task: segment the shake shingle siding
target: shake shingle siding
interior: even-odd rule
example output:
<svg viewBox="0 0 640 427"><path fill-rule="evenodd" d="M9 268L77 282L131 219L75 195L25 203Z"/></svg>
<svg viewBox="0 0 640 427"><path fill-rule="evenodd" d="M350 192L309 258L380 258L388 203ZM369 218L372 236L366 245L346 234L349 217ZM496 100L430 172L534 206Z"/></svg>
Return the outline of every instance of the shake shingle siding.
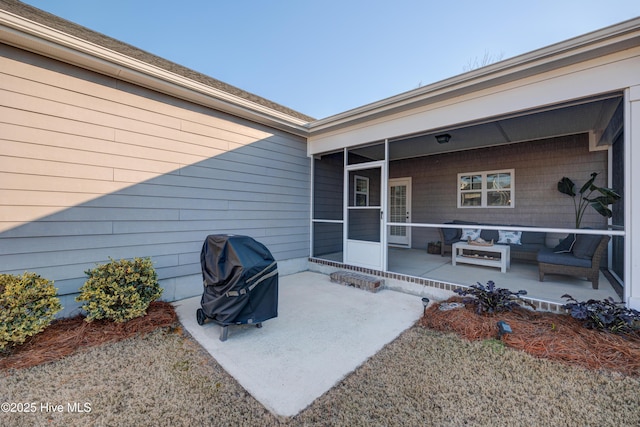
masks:
<svg viewBox="0 0 640 427"><path fill-rule="evenodd" d="M247 234L264 243L279 261L309 256L309 162L304 139L238 118L0 44L0 272L20 273L28 269L53 280L61 295L75 293L84 280L84 271L109 258L151 257L163 283L168 285L167 299L182 296L179 286L198 288L199 254L205 236L214 233ZM183 283L184 278L196 279L196 286Z"/></svg>
<svg viewBox="0 0 640 427"><path fill-rule="evenodd" d="M557 191L557 182L564 176L569 177L580 186L596 171L599 175L595 184L606 187L607 165L607 151L589 151L589 139L587 133L521 143L398 161L390 163L390 177L397 178L408 176L412 177L412 218L414 222L431 223L443 223L455 220L462 220L491 224L514 224L527 226L571 228L575 226L575 214L571 198ZM459 173L475 172L505 169L514 169L514 208L457 208L457 177ZM439 240L437 229L413 228L412 243L415 248L425 248L429 241ZM590 208L586 212L581 226L603 229L606 225L606 219ZM556 245L557 241L548 241L549 245Z"/></svg>

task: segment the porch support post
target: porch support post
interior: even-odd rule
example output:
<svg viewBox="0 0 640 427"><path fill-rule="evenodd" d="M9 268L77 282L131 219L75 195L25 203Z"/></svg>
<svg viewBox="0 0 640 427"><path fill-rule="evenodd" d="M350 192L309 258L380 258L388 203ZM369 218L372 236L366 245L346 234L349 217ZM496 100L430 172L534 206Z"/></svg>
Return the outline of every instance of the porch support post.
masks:
<svg viewBox="0 0 640 427"><path fill-rule="evenodd" d="M626 103L624 136L625 144L625 183L624 198L625 208L625 276L624 281L626 302L629 307L640 310L640 169L637 165L640 165L640 86L631 86L625 93ZM636 223L631 223L634 217Z"/></svg>

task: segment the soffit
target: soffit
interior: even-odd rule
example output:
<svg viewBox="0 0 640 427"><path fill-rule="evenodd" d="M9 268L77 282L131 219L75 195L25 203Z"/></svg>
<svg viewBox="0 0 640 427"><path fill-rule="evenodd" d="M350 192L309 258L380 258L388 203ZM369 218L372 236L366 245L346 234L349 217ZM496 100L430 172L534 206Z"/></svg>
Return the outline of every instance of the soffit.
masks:
<svg viewBox="0 0 640 427"><path fill-rule="evenodd" d="M622 122L622 93L613 93L538 110L521 112L516 115L493 118L482 122L461 124L453 128L443 128L420 134L403 136L389 141L389 159L394 160L431 155L527 141L539 140L559 136L586 133L593 133L598 139L594 145L606 146L612 143L617 134L615 130ZM377 154L369 151L376 150L375 146L355 147L349 150L364 157L375 159ZM440 144L436 141L436 135L448 133L451 137L448 143Z"/></svg>

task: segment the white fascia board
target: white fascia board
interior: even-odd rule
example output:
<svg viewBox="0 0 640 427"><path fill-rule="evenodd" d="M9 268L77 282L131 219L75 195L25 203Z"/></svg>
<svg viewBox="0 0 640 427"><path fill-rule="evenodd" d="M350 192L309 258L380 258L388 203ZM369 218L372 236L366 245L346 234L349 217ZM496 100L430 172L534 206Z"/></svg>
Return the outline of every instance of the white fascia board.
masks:
<svg viewBox="0 0 640 427"><path fill-rule="evenodd" d="M294 117L202 83L190 79L76 37L5 11L0 10L0 41L7 44L116 78L202 105L304 137L308 135L307 121Z"/></svg>
<svg viewBox="0 0 640 427"><path fill-rule="evenodd" d="M427 104L458 95L462 92L484 89L535 74L552 70L609 53L640 45L640 18L635 18L625 22L577 37L509 59L502 61L456 76L329 117L311 122L309 128L312 135L327 132L362 121Z"/></svg>

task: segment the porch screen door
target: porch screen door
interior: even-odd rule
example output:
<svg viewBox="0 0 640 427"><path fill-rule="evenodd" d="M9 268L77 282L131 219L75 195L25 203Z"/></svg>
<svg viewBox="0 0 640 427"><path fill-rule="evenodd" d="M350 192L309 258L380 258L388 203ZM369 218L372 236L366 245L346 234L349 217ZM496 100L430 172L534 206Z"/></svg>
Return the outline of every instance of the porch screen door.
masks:
<svg viewBox="0 0 640 427"><path fill-rule="evenodd" d="M382 165L373 167L369 166L356 165L347 167L345 171L345 186L348 186L348 191L345 191L347 215L346 214L347 224L345 235L345 263L370 268L383 269L383 216L383 202L385 198L383 183L383 172Z"/></svg>
<svg viewBox="0 0 640 427"><path fill-rule="evenodd" d="M389 179L389 202L388 206L389 218L389 222L400 223L411 222L410 216L411 210L411 178ZM399 226L390 226L389 231L388 244L393 245L405 246L407 247L411 246L411 233L409 227Z"/></svg>

